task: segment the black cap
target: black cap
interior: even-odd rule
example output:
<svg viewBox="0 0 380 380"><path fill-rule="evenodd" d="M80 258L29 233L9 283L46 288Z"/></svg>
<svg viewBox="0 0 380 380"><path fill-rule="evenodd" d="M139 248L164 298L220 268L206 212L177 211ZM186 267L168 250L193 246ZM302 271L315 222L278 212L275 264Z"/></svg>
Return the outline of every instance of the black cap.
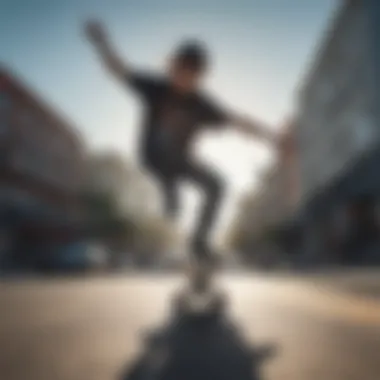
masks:
<svg viewBox="0 0 380 380"><path fill-rule="evenodd" d="M175 51L174 56L177 61L183 64L196 70L202 71L206 69L208 65L208 53L207 48L204 43L200 41L191 39L181 42Z"/></svg>

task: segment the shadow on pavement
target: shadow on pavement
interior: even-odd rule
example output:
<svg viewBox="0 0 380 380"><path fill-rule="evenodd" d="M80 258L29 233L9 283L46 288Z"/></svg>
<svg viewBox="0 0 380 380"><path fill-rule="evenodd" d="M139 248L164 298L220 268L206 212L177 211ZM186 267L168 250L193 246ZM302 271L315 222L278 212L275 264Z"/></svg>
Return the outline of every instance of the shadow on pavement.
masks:
<svg viewBox="0 0 380 380"><path fill-rule="evenodd" d="M262 380L261 371L262 364L277 352L274 346L251 347L244 339L242 334L237 327L229 320L224 319L204 321L188 320L177 318L165 326L158 329L147 335L145 349L129 367L119 380L179 380L225 380L229 379L244 380Z"/></svg>

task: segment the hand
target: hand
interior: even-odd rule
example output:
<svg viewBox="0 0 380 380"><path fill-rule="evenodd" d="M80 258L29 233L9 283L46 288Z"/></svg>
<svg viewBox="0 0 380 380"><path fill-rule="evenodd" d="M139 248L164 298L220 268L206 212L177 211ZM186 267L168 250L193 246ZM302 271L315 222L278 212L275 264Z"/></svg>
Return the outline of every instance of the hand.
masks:
<svg viewBox="0 0 380 380"><path fill-rule="evenodd" d="M284 156L288 155L294 148L292 143L288 144L290 143L285 139L283 134L278 134L280 135L277 135L273 145L279 155Z"/></svg>
<svg viewBox="0 0 380 380"><path fill-rule="evenodd" d="M95 20L90 20L85 23L84 30L87 37L91 42L97 45L102 44L107 40L107 34L105 29L101 23L99 21Z"/></svg>

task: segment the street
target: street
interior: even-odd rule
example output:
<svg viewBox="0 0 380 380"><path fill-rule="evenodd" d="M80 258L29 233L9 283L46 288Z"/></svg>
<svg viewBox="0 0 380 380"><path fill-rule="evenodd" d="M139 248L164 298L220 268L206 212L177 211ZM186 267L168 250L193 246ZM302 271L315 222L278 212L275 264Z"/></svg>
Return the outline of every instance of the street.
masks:
<svg viewBox="0 0 380 380"><path fill-rule="evenodd" d="M147 330L158 328L169 318L171 296L182 280L175 276L127 274L104 277L13 281L3 282L0 286L0 378L6 380L83 380L126 379L128 370L144 350L144 338ZM319 286L311 280L260 274L240 276L236 274L221 278L222 286L226 287L230 300L227 308L228 318L258 353L261 347L269 348L267 360L254 360L256 375L251 379L312 380L377 380L380 375L380 299L366 298L330 287ZM196 331L182 344L187 347L186 357L203 352L203 364L217 360L213 352L225 348L231 360L235 360L226 333L216 332L208 341L207 352L204 343L196 346ZM179 364L172 378L185 379L190 372ZM230 368L230 377L242 378ZM220 360L214 364L220 367L227 364ZM199 333L205 343L205 333Z"/></svg>

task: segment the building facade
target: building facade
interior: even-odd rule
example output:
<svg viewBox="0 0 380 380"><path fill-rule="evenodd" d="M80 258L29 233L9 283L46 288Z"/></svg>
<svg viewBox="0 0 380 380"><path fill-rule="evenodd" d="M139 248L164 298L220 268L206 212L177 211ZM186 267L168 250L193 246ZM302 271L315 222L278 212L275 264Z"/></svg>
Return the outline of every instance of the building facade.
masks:
<svg viewBox="0 0 380 380"><path fill-rule="evenodd" d="M280 178L279 181L279 196L282 200L282 218L286 220L293 217L293 215L296 211L299 205L300 199L300 190L299 155L295 131L296 131L298 119L294 116L287 120L282 128L282 139L280 152L278 158L278 169Z"/></svg>
<svg viewBox="0 0 380 380"><path fill-rule="evenodd" d="M346 1L336 16L316 59L316 62L299 95L300 122L298 129L298 142L302 159L301 174L302 198L309 197L334 179L351 163L376 144L379 136L376 124L374 97L374 65L373 54L370 44L371 30L369 26L369 16L370 10L365 1Z"/></svg>
<svg viewBox="0 0 380 380"><path fill-rule="evenodd" d="M70 124L63 120L60 116L21 81L8 71L0 70L0 153L0 214L3 236L8 236L8 242L10 231L15 234L15 227L25 231L38 225L69 225L80 219L80 207L79 198L85 171L85 154L83 142ZM21 241L20 237L14 240Z"/></svg>
<svg viewBox="0 0 380 380"><path fill-rule="evenodd" d="M380 122L378 103L379 99L378 90L379 75L378 57L380 38L380 10L379 3L371 0L344 0L337 12L318 52L313 66L305 80L298 97L299 119L296 130L300 159L300 202L302 206L302 219L305 226L304 252L308 257L324 261L341 261L347 254L342 237L357 229L353 225L362 225L357 216L353 217L352 208L362 207L366 198L367 209L375 210L375 203L379 201L380 183L375 168L379 163Z"/></svg>
<svg viewBox="0 0 380 380"><path fill-rule="evenodd" d="M259 202L255 202L256 208L261 210L259 219L265 224L269 226L277 226L286 222L292 218L298 207L300 195L300 186L298 154L295 136L296 118L289 118L281 127L281 137L280 148L274 162L267 170L261 178L261 187L257 195Z"/></svg>
<svg viewBox="0 0 380 380"><path fill-rule="evenodd" d="M299 205L299 176L297 147L294 133L296 125L296 119L292 118L286 121L281 127L282 135L282 140L280 144L280 148L274 162L265 170L261 177L259 187L252 193L244 199L242 203L231 232L232 238L239 242L235 245L240 245L239 249L250 256L255 261L271 257L275 260L279 260L270 255L276 250L280 251L284 249L283 245L279 242L268 245L268 239L269 235L278 231L285 229L294 217Z"/></svg>

